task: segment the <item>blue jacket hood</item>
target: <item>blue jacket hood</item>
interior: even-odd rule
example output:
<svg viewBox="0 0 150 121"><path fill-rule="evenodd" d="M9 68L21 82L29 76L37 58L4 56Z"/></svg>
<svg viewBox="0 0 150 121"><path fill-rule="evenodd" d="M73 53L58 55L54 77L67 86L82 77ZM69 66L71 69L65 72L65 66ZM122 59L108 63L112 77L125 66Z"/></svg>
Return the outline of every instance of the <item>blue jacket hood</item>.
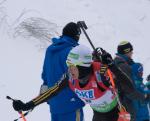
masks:
<svg viewBox="0 0 150 121"><path fill-rule="evenodd" d="M53 44L51 44L55 47L51 50L55 51L59 51L57 50L64 49L66 47L70 46L74 47L78 45L79 45L77 41L67 36L62 36L59 38L52 38L52 40Z"/></svg>

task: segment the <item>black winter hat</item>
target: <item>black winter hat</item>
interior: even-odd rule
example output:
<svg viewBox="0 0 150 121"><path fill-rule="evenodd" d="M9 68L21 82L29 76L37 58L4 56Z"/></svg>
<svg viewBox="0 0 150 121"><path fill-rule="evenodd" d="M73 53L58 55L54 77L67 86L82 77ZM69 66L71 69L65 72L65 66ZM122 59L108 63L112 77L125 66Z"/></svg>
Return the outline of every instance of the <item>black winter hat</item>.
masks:
<svg viewBox="0 0 150 121"><path fill-rule="evenodd" d="M118 46L117 50L119 54L126 54L132 51L133 51L133 47L130 42L126 41L122 41Z"/></svg>
<svg viewBox="0 0 150 121"><path fill-rule="evenodd" d="M81 33L81 29L80 28L76 23L72 22L71 22L67 24L63 29L62 35L65 35L70 37L78 41Z"/></svg>

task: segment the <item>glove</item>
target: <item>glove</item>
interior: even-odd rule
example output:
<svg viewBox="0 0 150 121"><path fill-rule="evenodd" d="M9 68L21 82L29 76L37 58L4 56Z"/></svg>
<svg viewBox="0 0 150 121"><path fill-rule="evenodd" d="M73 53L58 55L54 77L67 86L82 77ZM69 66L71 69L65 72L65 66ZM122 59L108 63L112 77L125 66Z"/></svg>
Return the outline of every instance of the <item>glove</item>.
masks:
<svg viewBox="0 0 150 121"><path fill-rule="evenodd" d="M101 62L101 51L100 47L99 47L95 49L92 54L94 62L95 61Z"/></svg>
<svg viewBox="0 0 150 121"><path fill-rule="evenodd" d="M32 101L28 103L24 103L20 100L14 100L13 103L13 107L15 111L26 111L34 108L34 103Z"/></svg>
<svg viewBox="0 0 150 121"><path fill-rule="evenodd" d="M99 47L95 49L92 55L93 55L93 59L96 61L98 61L102 62L102 63L107 65L110 66L114 64L112 57L109 53L102 49L102 48Z"/></svg>
<svg viewBox="0 0 150 121"><path fill-rule="evenodd" d="M110 66L114 65L114 62L112 58L111 54L110 54L101 48L100 47L101 53L100 57L101 55L101 62L104 64L108 65L108 67L112 67Z"/></svg>

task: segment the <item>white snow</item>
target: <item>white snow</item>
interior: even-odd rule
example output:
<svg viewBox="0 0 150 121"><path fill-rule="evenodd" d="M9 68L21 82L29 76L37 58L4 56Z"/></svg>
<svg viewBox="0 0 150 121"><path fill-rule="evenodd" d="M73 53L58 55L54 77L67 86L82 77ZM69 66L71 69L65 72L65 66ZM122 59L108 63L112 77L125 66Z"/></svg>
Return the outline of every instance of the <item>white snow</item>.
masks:
<svg viewBox="0 0 150 121"><path fill-rule="evenodd" d="M21 36L14 37L15 26L16 27L23 21L27 18L34 17L42 18L48 21L57 25L52 32L53 36L56 30L60 36L62 27L67 23L71 21L76 22L80 20L84 20L87 24L89 28L87 31L94 45L97 47L101 46L109 52L114 56L115 55L117 46L120 41L124 40L128 40L133 44L134 48L134 60L143 63L144 67L144 77L149 74L150 62L150 50L149 46L150 42L150 0L37 0L0 0L0 67L0 121L11 121L19 116L13 109L10 101L5 98L8 95L26 102L38 95L40 86L42 82L41 75L45 51L45 49L48 44L33 37L24 38ZM33 110L27 117L27 121L50 121L50 116L48 107L46 103L44 103ZM86 106L84 112L85 110L85 121L92 121L92 111L89 106ZM90 47L90 46L83 34L79 42L85 44Z"/></svg>

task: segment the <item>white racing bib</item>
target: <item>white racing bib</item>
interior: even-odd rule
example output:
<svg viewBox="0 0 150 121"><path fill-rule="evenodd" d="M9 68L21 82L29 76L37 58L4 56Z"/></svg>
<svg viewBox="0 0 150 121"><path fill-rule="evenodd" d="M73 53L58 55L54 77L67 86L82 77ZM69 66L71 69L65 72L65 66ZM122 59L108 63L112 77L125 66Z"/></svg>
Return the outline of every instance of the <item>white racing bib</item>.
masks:
<svg viewBox="0 0 150 121"><path fill-rule="evenodd" d="M94 95L94 91L93 89L87 90L81 90L75 89L75 93L77 94L80 99L81 99L86 103L90 104L91 108L96 111L98 112L102 112L103 113L108 112L114 108L117 104L117 99L115 95L114 97L114 94L109 90L108 90L100 97L96 97L96 95Z"/></svg>

